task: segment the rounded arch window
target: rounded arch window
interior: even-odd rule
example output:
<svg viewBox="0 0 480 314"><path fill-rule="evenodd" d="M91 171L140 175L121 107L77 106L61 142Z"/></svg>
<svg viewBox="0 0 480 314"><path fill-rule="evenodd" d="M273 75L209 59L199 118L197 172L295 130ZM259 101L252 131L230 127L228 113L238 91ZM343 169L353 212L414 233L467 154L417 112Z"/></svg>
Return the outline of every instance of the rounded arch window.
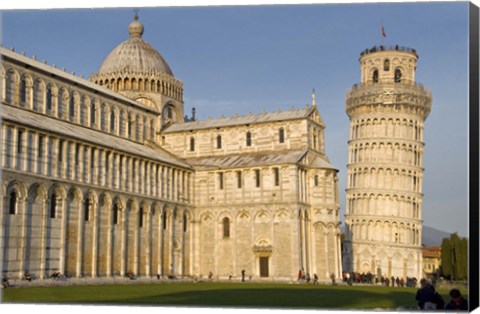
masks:
<svg viewBox="0 0 480 314"><path fill-rule="evenodd" d="M56 193L52 193L50 200L50 218L56 218L57 210L57 197Z"/></svg>
<svg viewBox="0 0 480 314"><path fill-rule="evenodd" d="M21 104L24 104L26 102L27 98L27 86L26 79L24 78L21 79L20 88L20 98Z"/></svg>
<svg viewBox="0 0 480 314"><path fill-rule="evenodd" d="M50 85L47 86L46 95L46 107L47 113L51 113L52 109L53 99L52 86Z"/></svg>
<svg viewBox="0 0 480 314"><path fill-rule="evenodd" d="M18 197L16 191L13 191L10 193L9 214L14 215L17 213L17 199Z"/></svg>
<svg viewBox="0 0 480 314"><path fill-rule="evenodd" d="M389 71L390 67L390 64L389 59L385 59L384 62L384 71Z"/></svg>
<svg viewBox="0 0 480 314"><path fill-rule="evenodd" d="M196 138L192 137L190 139L190 151L193 151L191 152L195 151L195 139Z"/></svg>
<svg viewBox="0 0 480 314"><path fill-rule="evenodd" d="M374 69L372 77L373 83L378 83L379 78L379 74L377 69Z"/></svg>
<svg viewBox="0 0 480 314"><path fill-rule="evenodd" d="M223 238L229 238L230 236L230 221L228 217L224 217L222 221L223 229Z"/></svg>
<svg viewBox="0 0 480 314"><path fill-rule="evenodd" d="M401 82L402 78L402 72L398 67L396 70L395 68L394 80L396 83Z"/></svg>
<svg viewBox="0 0 480 314"><path fill-rule="evenodd" d="M162 126L164 126L177 122L177 119L175 109L173 104L167 104L162 111Z"/></svg>
<svg viewBox="0 0 480 314"><path fill-rule="evenodd" d="M251 146L252 142L252 138L251 133L249 130L246 134L246 146Z"/></svg>

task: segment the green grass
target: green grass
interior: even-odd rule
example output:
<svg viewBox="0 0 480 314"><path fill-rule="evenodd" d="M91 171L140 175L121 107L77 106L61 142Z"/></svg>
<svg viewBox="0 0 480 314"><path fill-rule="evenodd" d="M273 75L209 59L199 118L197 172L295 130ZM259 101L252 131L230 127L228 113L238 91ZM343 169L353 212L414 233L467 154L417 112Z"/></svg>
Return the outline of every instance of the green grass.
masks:
<svg viewBox="0 0 480 314"><path fill-rule="evenodd" d="M69 286L14 288L4 289L2 302L9 303L89 304L120 305L144 305L207 306L267 308L332 308L355 309L370 309L378 307L386 309L401 307L411 309L416 307L415 298L416 288L394 288L363 286L315 286L284 284L220 283L176 283L174 284L116 285L86 286ZM448 290L439 289L445 301L449 302Z"/></svg>

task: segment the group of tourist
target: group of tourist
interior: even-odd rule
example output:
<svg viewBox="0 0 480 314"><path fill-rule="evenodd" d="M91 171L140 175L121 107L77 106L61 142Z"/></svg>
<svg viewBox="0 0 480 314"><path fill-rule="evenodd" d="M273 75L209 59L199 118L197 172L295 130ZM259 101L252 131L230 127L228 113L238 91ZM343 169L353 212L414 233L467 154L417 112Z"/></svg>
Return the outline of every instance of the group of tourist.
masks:
<svg viewBox="0 0 480 314"><path fill-rule="evenodd" d="M354 283L371 284L380 284L389 287L415 287L417 284L417 279L407 276L406 279L392 276L393 277L381 276L379 277L374 275L370 272L365 273L353 272L342 272L342 281L350 285Z"/></svg>
<svg viewBox="0 0 480 314"><path fill-rule="evenodd" d="M462 297L461 292L457 289L451 289L449 293L451 300L446 306L442 297L435 289L434 285L430 281L425 279L420 280L421 287L417 290L416 297L417 304L419 309L424 310L440 310L444 309L449 310L468 310L468 302Z"/></svg>
<svg viewBox="0 0 480 314"><path fill-rule="evenodd" d="M309 285L312 280L312 278L308 272L305 273L304 269L302 268L298 273L298 281L300 282L304 282ZM313 276L313 285L318 285L318 277L316 273L314 273ZM334 276L333 273L332 275Z"/></svg>

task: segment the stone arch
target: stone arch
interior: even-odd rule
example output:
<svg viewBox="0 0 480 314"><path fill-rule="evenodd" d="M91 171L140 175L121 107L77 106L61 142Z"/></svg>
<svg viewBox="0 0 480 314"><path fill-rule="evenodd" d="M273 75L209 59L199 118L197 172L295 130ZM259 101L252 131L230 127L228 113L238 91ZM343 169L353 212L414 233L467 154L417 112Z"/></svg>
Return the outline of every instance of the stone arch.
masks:
<svg viewBox="0 0 480 314"><path fill-rule="evenodd" d="M45 112L44 108L45 94L46 85L43 79L37 77L34 81L33 94L33 99L32 108L34 111L41 112Z"/></svg>
<svg viewBox="0 0 480 314"><path fill-rule="evenodd" d="M10 194L12 191L16 191L17 193L17 197L20 199L26 199L28 196L28 191L25 185L22 181L16 180L12 180L6 187L5 192L5 196Z"/></svg>
<svg viewBox="0 0 480 314"><path fill-rule="evenodd" d="M236 222L239 223L248 223L251 219L251 217L248 211L246 210L240 210L236 216Z"/></svg>
<svg viewBox="0 0 480 314"><path fill-rule="evenodd" d="M128 114L126 110L122 108L123 109L119 109L118 124L118 129L117 133L119 136L128 137L128 125L129 123Z"/></svg>
<svg viewBox="0 0 480 314"><path fill-rule="evenodd" d="M27 73L23 73L21 76L20 81L19 91L20 97L20 106L24 107L31 108L32 102L33 80L31 75Z"/></svg>
<svg viewBox="0 0 480 314"><path fill-rule="evenodd" d="M88 124L90 128L94 128L96 129L99 124L98 123L99 118L98 118L100 109L98 110L100 106L99 101L97 98L91 97L90 99L88 117Z"/></svg>
<svg viewBox="0 0 480 314"><path fill-rule="evenodd" d="M100 114L99 129L102 131L106 132L108 131L109 123L109 115L110 107L108 103L104 102L102 102L100 108Z"/></svg>
<svg viewBox="0 0 480 314"><path fill-rule="evenodd" d="M120 121L120 110L117 106L113 105L112 105L110 109L110 113L108 121L109 121L108 126L109 132L113 134L120 135L119 129L121 124Z"/></svg>
<svg viewBox="0 0 480 314"><path fill-rule="evenodd" d="M213 221L213 217L214 217L212 213L209 211L205 211L207 212L202 213L200 217L200 220L203 222L205 222L209 224Z"/></svg>
<svg viewBox="0 0 480 314"><path fill-rule="evenodd" d="M80 114L79 116L80 102L81 97L80 95L76 90L72 90L70 93L68 101L68 119L73 122L77 123L81 120L79 120Z"/></svg>
<svg viewBox="0 0 480 314"><path fill-rule="evenodd" d="M24 245L25 249L24 266L24 271L29 272L33 275L41 275L42 252L42 248L39 244L41 241L42 228L44 221L47 202L47 191L43 185L35 182L36 183L31 184L28 191L27 207L25 211L26 218L24 235L25 239Z"/></svg>
<svg viewBox="0 0 480 314"><path fill-rule="evenodd" d="M90 108L90 97L86 95L82 95L80 103L79 116L79 122L82 126L89 127L88 120Z"/></svg>
<svg viewBox="0 0 480 314"><path fill-rule="evenodd" d="M18 105L17 94L18 96L19 81L20 81L18 72L14 69L9 67L6 71L5 76L5 85L4 98L7 103L14 105Z"/></svg>

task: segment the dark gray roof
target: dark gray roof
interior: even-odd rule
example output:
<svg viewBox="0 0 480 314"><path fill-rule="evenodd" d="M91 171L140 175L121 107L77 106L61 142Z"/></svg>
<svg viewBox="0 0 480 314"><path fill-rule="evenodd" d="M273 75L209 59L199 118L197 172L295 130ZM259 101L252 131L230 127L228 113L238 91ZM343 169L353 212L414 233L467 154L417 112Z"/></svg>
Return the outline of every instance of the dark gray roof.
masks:
<svg viewBox="0 0 480 314"><path fill-rule="evenodd" d="M299 163L306 154L307 154L308 150L293 150L291 151L274 151L251 153L236 154L221 156L216 156L192 158L186 159L187 162L197 169L223 169L248 167L269 166L275 165L294 164ZM335 169L328 161L323 159L319 156L316 156L314 162L310 166L316 168L322 168Z"/></svg>
<svg viewBox="0 0 480 314"><path fill-rule="evenodd" d="M244 116L214 119L174 124L161 131L164 133L170 133L187 131L223 127L229 127L241 125L280 121L300 119L308 117L315 108L314 106L309 106L302 109L293 109L285 111L269 112L254 115L251 114Z"/></svg>

